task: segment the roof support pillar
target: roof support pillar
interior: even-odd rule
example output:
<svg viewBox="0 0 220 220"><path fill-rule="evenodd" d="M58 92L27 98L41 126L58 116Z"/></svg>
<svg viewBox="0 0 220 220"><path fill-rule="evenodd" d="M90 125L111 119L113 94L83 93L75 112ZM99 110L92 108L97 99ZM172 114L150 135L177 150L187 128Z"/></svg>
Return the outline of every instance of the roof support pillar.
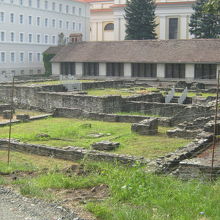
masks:
<svg viewBox="0 0 220 220"><path fill-rule="evenodd" d="M131 63L124 63L124 77L130 78L131 76Z"/></svg>
<svg viewBox="0 0 220 220"><path fill-rule="evenodd" d="M157 78L165 78L165 64L157 64Z"/></svg>
<svg viewBox="0 0 220 220"><path fill-rule="evenodd" d="M186 65L185 68L185 78L188 79L194 79L195 77L195 75L194 64L184 64Z"/></svg>
<svg viewBox="0 0 220 220"><path fill-rule="evenodd" d="M106 63L99 63L99 76L104 76L105 78L106 74Z"/></svg>
<svg viewBox="0 0 220 220"><path fill-rule="evenodd" d="M76 76L80 76L79 77L83 76L83 63L77 63L76 61L75 66Z"/></svg>
<svg viewBox="0 0 220 220"><path fill-rule="evenodd" d="M61 73L61 63L52 63L52 75L60 75Z"/></svg>

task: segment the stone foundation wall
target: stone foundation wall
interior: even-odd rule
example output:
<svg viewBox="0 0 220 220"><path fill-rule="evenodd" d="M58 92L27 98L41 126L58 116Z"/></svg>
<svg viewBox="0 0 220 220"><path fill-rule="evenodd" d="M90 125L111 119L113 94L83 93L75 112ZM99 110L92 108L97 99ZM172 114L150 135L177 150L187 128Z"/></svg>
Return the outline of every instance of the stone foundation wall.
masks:
<svg viewBox="0 0 220 220"><path fill-rule="evenodd" d="M102 152L94 150L90 150L78 147L71 147L67 150L53 147L48 147L46 146L29 144L17 142L12 142L11 145L11 150L21 152L29 153L38 155L43 156L48 156L60 159L68 160L73 161L80 160L84 158L85 155L88 159L95 160L114 162L118 161L119 162L125 164L135 164L138 162L141 164L146 164L150 161L149 160L142 158L133 156L125 155L114 154L110 153ZM7 149L8 145L8 141L6 140L0 139L0 149Z"/></svg>
<svg viewBox="0 0 220 220"><path fill-rule="evenodd" d="M103 113L87 112L80 109L74 108L56 108L54 115L56 117L75 118L85 118L95 120L111 122L133 123L137 123L145 119L148 119L153 118L155 117L142 116L128 115L123 115L109 114ZM170 118L166 118L165 117L161 118L157 118L160 126L164 126L169 127L170 125Z"/></svg>
<svg viewBox="0 0 220 220"><path fill-rule="evenodd" d="M3 111L7 110L11 110L9 109L11 108L9 104L0 104L0 115L2 115Z"/></svg>

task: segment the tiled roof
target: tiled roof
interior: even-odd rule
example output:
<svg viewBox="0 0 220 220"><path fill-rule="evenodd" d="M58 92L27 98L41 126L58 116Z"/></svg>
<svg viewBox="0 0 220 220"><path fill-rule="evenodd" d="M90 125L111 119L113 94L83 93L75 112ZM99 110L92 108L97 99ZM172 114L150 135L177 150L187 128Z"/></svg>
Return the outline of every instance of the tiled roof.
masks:
<svg viewBox="0 0 220 220"><path fill-rule="evenodd" d="M61 49L57 54L52 60L52 62L136 62L159 63L220 63L220 39L194 39L192 40L154 40L132 41L120 41L98 42L82 42L68 45Z"/></svg>

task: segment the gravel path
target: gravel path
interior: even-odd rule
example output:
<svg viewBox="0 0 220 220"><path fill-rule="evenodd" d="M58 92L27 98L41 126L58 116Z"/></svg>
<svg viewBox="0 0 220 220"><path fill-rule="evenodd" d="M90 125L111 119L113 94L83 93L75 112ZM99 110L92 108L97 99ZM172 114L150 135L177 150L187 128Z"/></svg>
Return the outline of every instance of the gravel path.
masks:
<svg viewBox="0 0 220 220"><path fill-rule="evenodd" d="M47 203L41 200L32 198L27 198L15 193L15 192L8 188L0 186L0 220L84 220L82 219L77 217L75 214L59 205L60 204L52 203Z"/></svg>

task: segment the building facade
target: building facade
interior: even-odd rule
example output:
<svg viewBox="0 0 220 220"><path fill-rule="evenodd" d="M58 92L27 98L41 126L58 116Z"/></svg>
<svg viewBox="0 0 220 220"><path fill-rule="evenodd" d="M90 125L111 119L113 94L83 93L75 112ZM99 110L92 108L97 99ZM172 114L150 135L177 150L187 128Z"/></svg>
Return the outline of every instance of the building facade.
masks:
<svg viewBox="0 0 220 220"><path fill-rule="evenodd" d="M58 35L62 32L66 37L68 42L68 36L73 33L82 33L84 41L89 39L89 5L83 2L68 0L54 0L50 1L46 0L1 0L0 3L0 74L3 76L11 73L17 75L22 75L43 74L44 70L42 58L42 53L50 46L58 44Z"/></svg>
<svg viewBox="0 0 220 220"><path fill-rule="evenodd" d="M190 40L156 40L134 41L82 42L71 44L60 49L52 60L52 74L57 75L68 75L77 77L96 78L148 79L187 80L191 81L204 80L211 80L216 81L217 73L220 72L220 39L192 39ZM92 56L92 54L96 54L96 56Z"/></svg>
<svg viewBox="0 0 220 220"><path fill-rule="evenodd" d="M82 0L90 3L90 11L91 15L90 22L90 40L95 41L121 40L125 40L125 21L124 17L125 13L124 9L126 6L126 0ZM196 2L189 0L156 0L156 8L155 12L157 25L156 31L158 39L188 39L192 38L189 32L189 25L190 17L193 12L192 5Z"/></svg>

